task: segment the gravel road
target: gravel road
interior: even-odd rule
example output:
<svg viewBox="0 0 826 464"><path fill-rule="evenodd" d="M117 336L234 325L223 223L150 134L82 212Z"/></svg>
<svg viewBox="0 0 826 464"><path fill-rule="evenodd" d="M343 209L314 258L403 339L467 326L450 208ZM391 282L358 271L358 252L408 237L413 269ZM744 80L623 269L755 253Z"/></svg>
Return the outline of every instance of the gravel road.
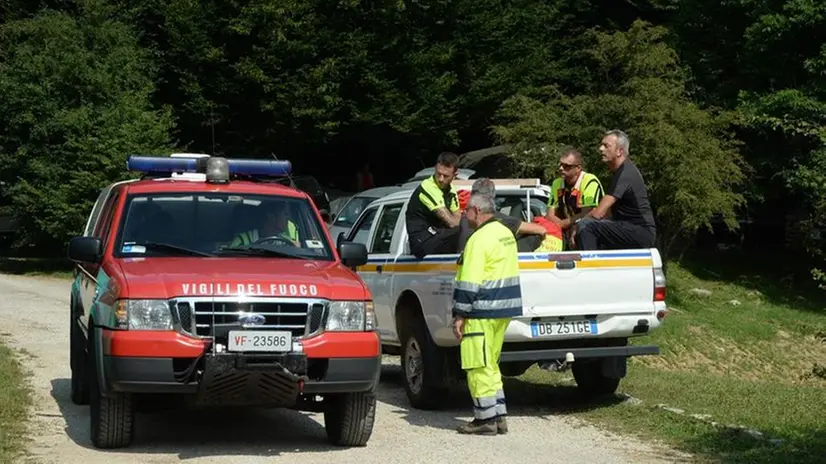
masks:
<svg viewBox="0 0 826 464"><path fill-rule="evenodd" d="M92 449L88 434L88 407L73 405L69 398L69 378L67 312L70 283L66 280L0 275L0 335L5 342L24 353L35 397L30 426L31 441L29 449L31 462L78 463L90 464L103 463L231 462L236 463L266 462L383 463L513 462L522 464L555 462L611 463L676 462L682 455L626 438L609 434L554 413L552 405L511 405L510 435L495 437L470 437L458 435L454 430L458 420L467 420L470 411L463 405L448 411L428 412L410 409L400 383L401 374L396 357L387 357L383 370L376 423L371 440L366 448L342 449L326 445L322 415L284 410L266 411L231 411L179 414L166 412L137 416L137 433L133 446L125 450L103 451Z"/></svg>

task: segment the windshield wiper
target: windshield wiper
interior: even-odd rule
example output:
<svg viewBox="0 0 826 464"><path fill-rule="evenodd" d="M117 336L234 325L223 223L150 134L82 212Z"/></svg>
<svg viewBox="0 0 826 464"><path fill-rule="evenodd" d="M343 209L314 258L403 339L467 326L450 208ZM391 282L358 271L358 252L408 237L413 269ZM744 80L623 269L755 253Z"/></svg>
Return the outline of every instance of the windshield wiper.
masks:
<svg viewBox="0 0 826 464"><path fill-rule="evenodd" d="M214 257L215 255L208 253L174 245L158 242L149 242L145 243L129 244L132 246L138 246L143 247L149 250L173 252L184 255L193 256Z"/></svg>
<svg viewBox="0 0 826 464"><path fill-rule="evenodd" d="M243 246L239 247L225 247L220 250L222 253L225 252L236 254L259 256L292 258L295 259L312 259L311 257L294 254L262 247L254 247Z"/></svg>

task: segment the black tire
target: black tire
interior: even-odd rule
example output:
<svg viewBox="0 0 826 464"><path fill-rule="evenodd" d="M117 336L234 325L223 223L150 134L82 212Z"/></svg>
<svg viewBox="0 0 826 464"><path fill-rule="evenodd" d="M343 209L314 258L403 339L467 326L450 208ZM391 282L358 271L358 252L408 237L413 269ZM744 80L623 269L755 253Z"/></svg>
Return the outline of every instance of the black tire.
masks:
<svg viewBox="0 0 826 464"><path fill-rule="evenodd" d="M374 424L377 400L374 392L365 392L361 393L350 393L338 395L331 395L324 399L326 403L324 413L325 428L329 442L336 446L361 447L365 446L371 437Z"/></svg>
<svg viewBox="0 0 826 464"><path fill-rule="evenodd" d="M443 365L445 361L443 354L433 341L423 320L419 317L409 318L411 326L403 328L401 336L401 345L400 361L403 377L403 385L409 401L412 407L421 410L435 410L441 408L448 396L449 388L439 386L442 381Z"/></svg>
<svg viewBox="0 0 826 464"><path fill-rule="evenodd" d="M70 311L70 353L71 385L70 396L73 403L79 405L85 405L89 404L89 377L87 373L88 356L85 348L87 344L84 338L72 311Z"/></svg>
<svg viewBox="0 0 826 464"><path fill-rule="evenodd" d="M90 326L90 340L88 354L88 367L90 391L90 429L91 441L96 448L105 449L121 448L129 446L133 439L134 411L132 394L112 393L110 397L105 397L101 395L95 360L93 339Z"/></svg>
<svg viewBox="0 0 826 464"><path fill-rule="evenodd" d="M586 397L593 398L608 396L615 394L622 379L608 377L602 374L602 368L600 360L589 360L587 361L577 361L572 364L571 369L578 388Z"/></svg>

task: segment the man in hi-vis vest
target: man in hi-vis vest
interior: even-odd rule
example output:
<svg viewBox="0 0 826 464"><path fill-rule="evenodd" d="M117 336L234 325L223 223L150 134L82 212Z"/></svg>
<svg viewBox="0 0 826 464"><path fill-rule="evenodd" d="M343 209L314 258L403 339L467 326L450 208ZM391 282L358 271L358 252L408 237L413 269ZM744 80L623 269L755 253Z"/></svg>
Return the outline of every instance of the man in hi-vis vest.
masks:
<svg viewBox="0 0 826 464"><path fill-rule="evenodd" d="M563 231L568 249L574 249L573 238L575 231L573 226L576 220L586 215L597 206L604 195L604 190L598 178L593 174L584 171L581 152L570 148L561 156L559 166L560 177L556 178L552 183L546 218L560 227Z"/></svg>
<svg viewBox="0 0 826 464"><path fill-rule="evenodd" d="M465 214L474 231L469 238L459 259L453 295L453 325L454 333L460 341L461 368L466 371L468 384L473 403L474 420L458 427L458 432L465 434L495 435L507 433L506 410L502 379L498 363L506 331L511 318L523 315L517 245L513 232L494 217L495 205L492 196L476 193L471 195Z"/></svg>

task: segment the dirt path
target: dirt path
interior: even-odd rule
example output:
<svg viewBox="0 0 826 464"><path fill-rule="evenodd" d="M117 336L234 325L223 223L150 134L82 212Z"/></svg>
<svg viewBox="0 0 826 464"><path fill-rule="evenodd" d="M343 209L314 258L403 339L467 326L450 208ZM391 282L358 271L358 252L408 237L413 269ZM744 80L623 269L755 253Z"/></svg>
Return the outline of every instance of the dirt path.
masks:
<svg viewBox="0 0 826 464"><path fill-rule="evenodd" d="M92 449L88 434L88 407L74 405L69 398L69 375L67 313L70 282L63 280L0 275L0 335L14 348L24 351L32 377L35 406L32 412L30 453L32 462L77 463L89 464L104 463L231 462L235 463L258 462L390 463L512 462L521 464L554 462L587 463L675 462L675 456L626 438L613 436L547 412L547 407L517 405L511 408L510 434L503 437L463 437L453 431L458 420L465 420L470 412L460 408L450 411L428 412L409 409L401 384L397 358L386 359L379 394L379 406L373 435L366 448L340 449L326 445L322 415L283 410L269 411L233 411L205 413L137 415L137 436L132 447L114 452Z"/></svg>

